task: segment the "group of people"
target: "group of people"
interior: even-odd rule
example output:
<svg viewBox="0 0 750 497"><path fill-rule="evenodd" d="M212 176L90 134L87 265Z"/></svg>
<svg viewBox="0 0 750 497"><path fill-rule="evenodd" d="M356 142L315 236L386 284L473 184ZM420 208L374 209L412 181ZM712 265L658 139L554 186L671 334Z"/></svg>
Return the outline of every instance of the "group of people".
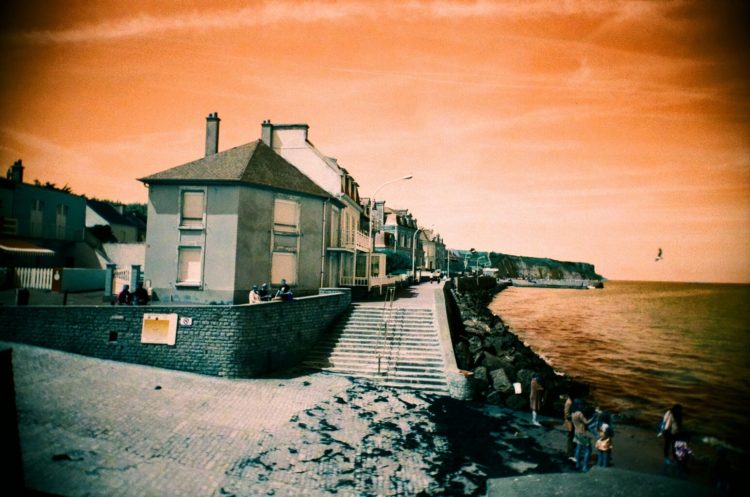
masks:
<svg viewBox="0 0 750 497"><path fill-rule="evenodd" d="M146 305L151 300L147 290L143 286L142 282L138 282L135 291L131 292L129 284L125 284L117 297L116 301L118 305Z"/></svg>
<svg viewBox="0 0 750 497"><path fill-rule="evenodd" d="M596 449L596 465L602 467L611 465L614 431L611 413L597 409L587 416L585 403L579 399L574 400L569 395L565 396L563 425L567 432L567 454L574 458L578 470L586 473L589 469L589 463L591 459L592 450Z"/></svg>
<svg viewBox="0 0 750 497"><path fill-rule="evenodd" d="M260 287L253 285L249 295L249 303L253 304L275 300L278 301L291 301L293 298L293 292L285 279L281 279L281 285L275 293L270 290L267 283L263 283Z"/></svg>
<svg viewBox="0 0 750 497"><path fill-rule="evenodd" d="M574 400L567 394L565 398L563 417L563 425L567 433L567 455L574 459L578 470L588 472L592 451L596 449L596 465L603 467L611 466L614 431L611 413L596 408L592 411L581 399ZM682 424L682 408L681 404L676 404L666 411L659 425L658 436L663 437L663 453L665 469L674 463L679 477L687 474L687 463L692 451L685 440Z"/></svg>

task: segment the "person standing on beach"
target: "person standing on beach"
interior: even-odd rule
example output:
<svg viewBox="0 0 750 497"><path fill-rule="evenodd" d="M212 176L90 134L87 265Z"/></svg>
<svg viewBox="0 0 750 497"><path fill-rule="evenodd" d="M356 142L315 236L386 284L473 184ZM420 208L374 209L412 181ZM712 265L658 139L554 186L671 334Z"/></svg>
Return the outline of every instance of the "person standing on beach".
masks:
<svg viewBox="0 0 750 497"><path fill-rule="evenodd" d="M659 435L663 437L663 449L664 467L668 466L671 462L670 457L675 458L674 444L678 437L682 432L682 405L676 404L669 408L665 413L662 419Z"/></svg>
<svg viewBox="0 0 750 497"><path fill-rule="evenodd" d="M572 407L573 412L571 419L574 426L574 439L576 446L575 456L576 462L576 468L583 472L587 472L591 451L592 436L588 426L591 420L586 418L583 412L583 403L577 400Z"/></svg>
<svg viewBox="0 0 750 497"><path fill-rule="evenodd" d="M567 433L566 450L566 454L568 457L572 457L574 452L574 428L571 417L572 413L571 411L573 403L572 397L568 394L564 394L563 397L565 400L563 410L563 427Z"/></svg>
<svg viewBox="0 0 750 497"><path fill-rule="evenodd" d="M544 390L543 386L539 383L539 376L535 374L531 379L530 390L530 406L532 413L532 423L536 426L542 426L537 420L537 412L541 409L542 399L542 391Z"/></svg>
<svg viewBox="0 0 750 497"><path fill-rule="evenodd" d="M599 427L599 437L596 443L597 455L597 466L602 467L608 467L609 457L612 447L612 433L609 424L603 422Z"/></svg>

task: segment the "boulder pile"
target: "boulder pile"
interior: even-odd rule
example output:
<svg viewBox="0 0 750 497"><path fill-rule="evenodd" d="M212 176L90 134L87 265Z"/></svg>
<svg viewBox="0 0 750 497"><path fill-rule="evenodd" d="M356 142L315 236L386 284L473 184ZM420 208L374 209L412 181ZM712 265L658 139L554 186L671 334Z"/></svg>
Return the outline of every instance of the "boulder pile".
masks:
<svg viewBox="0 0 750 497"><path fill-rule="evenodd" d="M492 299L505 286L497 286L491 289L474 288L469 290L459 283L461 291L451 290L455 306L452 327L453 346L458 367L469 380L474 400L505 406L517 410L527 410L529 406L529 390L532 376L537 374L544 389L542 414L559 417L562 413L563 401L560 396L567 393L577 399L587 394L588 387L556 371L518 338L499 316L495 315L487 308Z"/></svg>

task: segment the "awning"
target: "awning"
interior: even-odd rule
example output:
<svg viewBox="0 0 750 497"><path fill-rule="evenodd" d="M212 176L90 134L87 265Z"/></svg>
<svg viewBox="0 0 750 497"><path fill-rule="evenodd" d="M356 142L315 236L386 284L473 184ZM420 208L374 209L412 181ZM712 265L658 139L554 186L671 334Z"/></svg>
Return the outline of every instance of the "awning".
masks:
<svg viewBox="0 0 750 497"><path fill-rule="evenodd" d="M2 239L0 242L0 251L23 254L36 255L54 255L55 251L41 247L27 241L10 239Z"/></svg>

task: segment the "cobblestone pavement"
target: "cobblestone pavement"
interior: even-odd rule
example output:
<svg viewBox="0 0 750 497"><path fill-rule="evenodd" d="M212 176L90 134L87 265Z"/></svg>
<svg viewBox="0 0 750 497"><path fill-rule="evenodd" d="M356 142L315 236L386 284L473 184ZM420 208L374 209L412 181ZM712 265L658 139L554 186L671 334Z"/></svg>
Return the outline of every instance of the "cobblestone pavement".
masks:
<svg viewBox="0 0 750 497"><path fill-rule="evenodd" d="M337 376L299 371L274 378L231 380L102 360L30 346L0 343L1 347L12 347L23 461L27 486L38 491L67 496L276 496L484 495L487 477L518 475L530 468L555 472L565 463L559 457L545 453L529 437L519 436L516 419L499 411L489 416L451 399L380 388Z"/></svg>

